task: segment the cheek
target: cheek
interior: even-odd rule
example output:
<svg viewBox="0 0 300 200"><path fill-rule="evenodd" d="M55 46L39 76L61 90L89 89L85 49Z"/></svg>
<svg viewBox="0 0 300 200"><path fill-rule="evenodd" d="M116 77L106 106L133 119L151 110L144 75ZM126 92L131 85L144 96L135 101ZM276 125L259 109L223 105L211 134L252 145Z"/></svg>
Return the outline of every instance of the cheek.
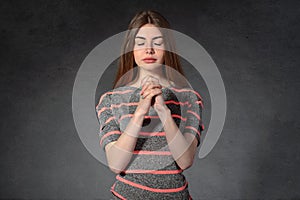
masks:
<svg viewBox="0 0 300 200"><path fill-rule="evenodd" d="M141 56L140 54L142 54L138 51L133 51L134 61L135 59L136 64L139 64Z"/></svg>
<svg viewBox="0 0 300 200"><path fill-rule="evenodd" d="M133 52L134 56L139 57L140 57L143 51L139 50L134 50Z"/></svg>
<svg viewBox="0 0 300 200"><path fill-rule="evenodd" d="M161 61L164 62L164 56L165 52L163 51L159 51L158 53Z"/></svg>

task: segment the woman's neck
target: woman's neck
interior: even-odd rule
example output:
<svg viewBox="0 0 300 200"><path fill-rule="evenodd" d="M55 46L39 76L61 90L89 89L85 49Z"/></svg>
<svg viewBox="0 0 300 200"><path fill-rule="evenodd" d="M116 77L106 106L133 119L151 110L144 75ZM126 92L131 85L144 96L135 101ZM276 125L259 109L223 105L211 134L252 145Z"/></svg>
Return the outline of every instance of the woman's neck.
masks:
<svg viewBox="0 0 300 200"><path fill-rule="evenodd" d="M154 77L158 79L160 84L164 87L167 87L171 85L165 76L163 72L162 67L161 68L157 68L153 70L146 70L140 67L138 70L138 72L136 80L133 81L130 85L137 87L140 87L143 79L148 76L150 76Z"/></svg>

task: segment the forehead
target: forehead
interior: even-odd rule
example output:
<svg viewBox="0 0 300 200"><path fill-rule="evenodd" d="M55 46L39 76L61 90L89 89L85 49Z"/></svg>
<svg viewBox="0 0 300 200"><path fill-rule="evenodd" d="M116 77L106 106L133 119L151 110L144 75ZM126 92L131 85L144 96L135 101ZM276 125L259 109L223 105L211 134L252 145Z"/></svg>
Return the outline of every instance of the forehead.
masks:
<svg viewBox="0 0 300 200"><path fill-rule="evenodd" d="M160 36L162 36L162 34L158 27L155 26L151 24L147 24L143 26L138 30L138 31L136 35L137 36L139 36L147 38L149 37L150 38Z"/></svg>

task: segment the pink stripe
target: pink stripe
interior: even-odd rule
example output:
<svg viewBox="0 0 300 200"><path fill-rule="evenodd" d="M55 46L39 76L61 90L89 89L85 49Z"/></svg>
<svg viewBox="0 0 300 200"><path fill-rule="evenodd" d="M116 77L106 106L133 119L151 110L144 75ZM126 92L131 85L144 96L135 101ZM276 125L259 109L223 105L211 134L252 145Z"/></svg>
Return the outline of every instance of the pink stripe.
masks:
<svg viewBox="0 0 300 200"><path fill-rule="evenodd" d="M183 170L179 169L181 170L127 170L123 172L128 173L140 173L155 174L178 174L183 172Z"/></svg>
<svg viewBox="0 0 300 200"><path fill-rule="evenodd" d="M187 113L190 113L197 117L198 120L200 120L200 116L196 113L192 111L188 110Z"/></svg>
<svg viewBox="0 0 300 200"><path fill-rule="evenodd" d="M120 176L115 177L120 181L132 186L135 187L145 190L152 191L152 192L165 193L170 193L177 192L181 191L185 189L188 183L186 181L185 183L182 187L176 188L164 189L160 189L152 188L139 184L133 182L120 177Z"/></svg>
<svg viewBox="0 0 300 200"><path fill-rule="evenodd" d="M123 94L128 93L134 91L132 90L126 90L122 91L117 91L107 92L101 96L101 97L97 106L96 106L97 108L102 101L105 96L109 94ZM197 92L193 90L187 89L177 89L173 87L169 89L173 89L174 91L181 92L191 92L195 94L201 99L202 99L201 95ZM186 102L180 102L180 104L186 104ZM175 103L176 104L174 100L172 103Z"/></svg>
<svg viewBox="0 0 300 200"><path fill-rule="evenodd" d="M103 99L107 94L108 93L106 93L102 95L97 106L98 107L101 103Z"/></svg>
<svg viewBox="0 0 300 200"><path fill-rule="evenodd" d="M166 135L165 132L140 132L139 135L146 136L165 136Z"/></svg>
<svg viewBox="0 0 300 200"><path fill-rule="evenodd" d="M121 199L124 200L126 200L126 198L121 195L114 190L115 184L117 183L114 183L113 186L112 186L110 191L116 196Z"/></svg>
<svg viewBox="0 0 300 200"><path fill-rule="evenodd" d="M181 116L176 114L172 114L171 116L176 118L180 118L181 120L186 121L187 119L188 118L184 118ZM128 115L123 115L119 120L119 124L120 122L120 121L124 119L124 118L131 117L134 115L132 114L126 114ZM156 119L160 117L158 116L152 116L146 115L148 116L143 117L147 119L148 118L156 118Z"/></svg>
<svg viewBox="0 0 300 200"><path fill-rule="evenodd" d="M124 90L122 91L116 91L108 92L105 94L123 94L134 91L135 90Z"/></svg>
<svg viewBox="0 0 300 200"><path fill-rule="evenodd" d="M172 100L168 100L170 101L165 101L165 104L169 104L184 105L189 105L190 103L188 101L184 102L180 102ZM112 107L120 107L125 105L126 106L132 106L137 105L140 103L138 102L133 102L129 103L125 103L117 104L112 104Z"/></svg>
<svg viewBox="0 0 300 200"><path fill-rule="evenodd" d="M120 118L119 122L120 121L125 118L130 117L134 116L132 115L134 114L126 114L128 115L124 115ZM151 116L148 115L144 116L144 118L159 118L159 116Z"/></svg>
<svg viewBox="0 0 300 200"><path fill-rule="evenodd" d="M126 114L128 115L123 115L119 120L119 122L125 118L129 117L133 117L133 114ZM146 116L143 118L159 118L159 116Z"/></svg>
<svg viewBox="0 0 300 200"><path fill-rule="evenodd" d="M127 103L113 104L112 103L111 108L109 107L104 107L99 111L98 112L98 118L102 112L107 109L116 108L123 106L133 106L138 105L138 102L133 102L131 103Z"/></svg>
<svg viewBox="0 0 300 200"><path fill-rule="evenodd" d="M170 101L165 101L165 104L173 104L180 105L178 104L183 105L190 105L188 101L184 102L180 102L172 100L168 100Z"/></svg>
<svg viewBox="0 0 300 200"><path fill-rule="evenodd" d="M114 119L116 118L114 117L110 117L110 118L106 120L105 124L109 122Z"/></svg>
<svg viewBox="0 0 300 200"><path fill-rule="evenodd" d="M139 104L139 102L132 102L130 103L124 103L116 104L112 104L112 107L117 108L117 107L126 106L135 106ZM165 104L173 104L180 105L178 104L183 105L189 105L189 102L188 101L184 102L180 102L172 100L168 101L165 101Z"/></svg>
<svg viewBox="0 0 300 200"><path fill-rule="evenodd" d="M127 103L113 104L112 103L111 108L109 107L104 107L99 111L98 112L98 118L102 112L107 109L116 108L123 106L134 106L139 104L137 102L133 102L131 103Z"/></svg>
<svg viewBox="0 0 300 200"><path fill-rule="evenodd" d="M171 116L177 118L181 119L181 120L185 121L188 119L176 114L172 114ZM133 117L133 114L126 114L128 115L123 115L118 121L119 123L121 123L119 122L125 118L129 117ZM147 116L149 115L145 116L144 118L148 119L149 118L159 119L159 116ZM114 119L115 119L115 117L111 117L104 123L107 123Z"/></svg>
<svg viewBox="0 0 300 200"><path fill-rule="evenodd" d="M122 200L126 200L127 199L115 191L113 190L111 190L112 194L113 192L115 196L116 196Z"/></svg>
<svg viewBox="0 0 300 200"><path fill-rule="evenodd" d="M98 106L102 101L105 96L109 94L123 94L134 91L132 90L126 90L122 91L117 91L107 92L103 94L100 98L99 102L97 106L98 108Z"/></svg>
<svg viewBox="0 0 300 200"><path fill-rule="evenodd" d="M199 136L200 138L201 135L199 131L193 127L191 126L186 126L185 128L193 130L196 132L197 132L197 133Z"/></svg>
<svg viewBox="0 0 300 200"><path fill-rule="evenodd" d="M146 151L140 150L136 150L138 151L133 151L134 154L150 155L172 155L170 151L148 151L144 150Z"/></svg>
<svg viewBox="0 0 300 200"><path fill-rule="evenodd" d="M98 118L102 112L108 109L111 109L108 107L103 107L102 109L98 111Z"/></svg>
<svg viewBox="0 0 300 200"><path fill-rule="evenodd" d="M158 118L160 117L158 116L151 116L147 115L143 118L149 119L147 118L155 118L153 119Z"/></svg>
<svg viewBox="0 0 300 200"><path fill-rule="evenodd" d="M114 108L117 108L123 106L133 106L138 105L138 102L132 102L130 103L126 103L114 104L110 105Z"/></svg>
<svg viewBox="0 0 300 200"><path fill-rule="evenodd" d="M134 115L132 114L126 114L128 115L124 115L118 120L120 124L120 121L124 119L124 118L131 117Z"/></svg>
<svg viewBox="0 0 300 200"><path fill-rule="evenodd" d="M107 137L114 134L121 134L121 132L119 131L112 131L107 133L103 136L102 137L100 141L100 145L102 146L103 140Z"/></svg>
<svg viewBox="0 0 300 200"><path fill-rule="evenodd" d="M191 92L195 94L201 99L202 99L202 98L199 93L193 90L187 89L180 89L172 88L174 91L179 92Z"/></svg>
<svg viewBox="0 0 300 200"><path fill-rule="evenodd" d="M180 118L181 120L186 121L187 119L188 118L184 118L181 116L176 114L172 114L171 116L176 118Z"/></svg>
<svg viewBox="0 0 300 200"><path fill-rule="evenodd" d="M97 110L99 106L102 101L103 97L104 96L106 95L102 95L100 98L100 99L96 107Z"/></svg>
<svg viewBox="0 0 300 200"><path fill-rule="evenodd" d="M194 103L201 105L202 109L203 107L203 102L201 101L197 101Z"/></svg>

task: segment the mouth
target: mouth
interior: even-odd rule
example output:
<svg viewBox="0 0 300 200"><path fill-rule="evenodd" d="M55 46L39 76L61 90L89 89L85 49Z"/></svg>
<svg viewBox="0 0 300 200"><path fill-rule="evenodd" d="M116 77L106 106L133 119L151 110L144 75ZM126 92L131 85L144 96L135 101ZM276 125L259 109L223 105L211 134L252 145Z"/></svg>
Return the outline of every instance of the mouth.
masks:
<svg viewBox="0 0 300 200"><path fill-rule="evenodd" d="M146 58L142 60L146 63L153 63L158 59L152 58Z"/></svg>

